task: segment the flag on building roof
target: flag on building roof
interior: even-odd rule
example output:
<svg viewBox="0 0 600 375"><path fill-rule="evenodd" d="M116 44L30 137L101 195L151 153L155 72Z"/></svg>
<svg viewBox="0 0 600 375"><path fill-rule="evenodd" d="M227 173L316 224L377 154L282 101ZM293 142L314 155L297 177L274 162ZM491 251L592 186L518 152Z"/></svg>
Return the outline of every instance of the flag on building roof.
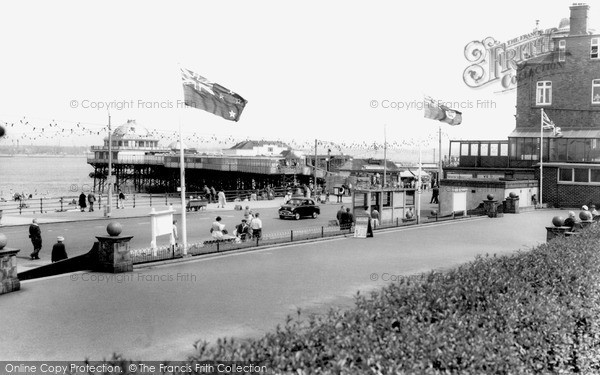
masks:
<svg viewBox="0 0 600 375"><path fill-rule="evenodd" d="M183 81L184 99L185 105L206 111L231 121L238 121L247 102L244 98L230 90L216 83L211 82L205 78L185 68L181 68L182 79Z"/></svg>
<svg viewBox="0 0 600 375"><path fill-rule="evenodd" d="M424 117L427 118L436 120L447 123L451 125L460 125L462 121L462 112L457 111L435 101L431 98L426 97L424 105Z"/></svg>

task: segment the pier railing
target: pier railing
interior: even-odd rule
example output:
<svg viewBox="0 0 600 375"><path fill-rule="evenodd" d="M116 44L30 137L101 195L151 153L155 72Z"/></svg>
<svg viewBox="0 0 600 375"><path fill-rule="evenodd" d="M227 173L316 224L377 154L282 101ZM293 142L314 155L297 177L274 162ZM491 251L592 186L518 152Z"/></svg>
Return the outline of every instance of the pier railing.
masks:
<svg viewBox="0 0 600 375"><path fill-rule="evenodd" d="M52 197L45 197L25 198L17 200L10 200L0 201L0 209L6 214L46 214L81 210L79 203L79 196L69 195L70 196ZM126 199L122 202L119 201L117 193L114 193L112 201L112 209L118 209L121 202L125 208L148 207L157 207L155 208L167 207L171 205L177 205L181 203L181 195L177 193L151 194L142 193L130 194L126 194ZM271 195L263 191L251 190L236 190L224 191L228 203L232 203L237 197L241 200L248 198L254 198L257 200L264 200L284 196L287 191L282 188L275 188ZM97 200L94 204L94 211L104 210L107 203L107 195L95 194ZM193 198L206 199L207 195L203 192L186 192L187 199ZM217 196L211 196L208 202L216 202ZM85 211L89 211L89 203L86 199L86 206Z"/></svg>

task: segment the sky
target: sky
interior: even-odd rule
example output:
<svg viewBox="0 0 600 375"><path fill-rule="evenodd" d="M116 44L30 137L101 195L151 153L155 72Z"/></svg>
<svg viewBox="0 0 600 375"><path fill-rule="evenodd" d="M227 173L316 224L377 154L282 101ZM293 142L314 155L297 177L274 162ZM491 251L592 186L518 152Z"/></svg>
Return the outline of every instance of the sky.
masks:
<svg viewBox="0 0 600 375"><path fill-rule="evenodd" d="M491 36L502 43L533 31L538 19L540 29L556 27L562 18L569 17L570 2L519 1L509 0L503 2L453 1L404 2L396 1L229 1L154 1L54 2L35 1L3 2L0 6L0 53L3 61L0 70L0 122L7 123L8 136L0 140L0 144L12 144L21 137L23 143L77 145L102 144L110 109L112 128L131 120L161 134L161 143L175 139L180 125L186 141L193 146L228 143L244 139L280 140L300 145L313 145L315 140L345 145L383 144L384 137L395 149L437 148L439 122L423 118L423 111L414 107L426 96L452 104L464 114L461 126L441 125L444 149L450 139L505 139L515 126L516 90L505 92L498 82L476 89L466 86L462 74L471 63L465 58L465 47L471 42ZM232 122L196 109L177 108L183 98L179 66L187 68L243 96L248 102L239 122ZM590 2L589 24L600 31L600 7Z"/></svg>

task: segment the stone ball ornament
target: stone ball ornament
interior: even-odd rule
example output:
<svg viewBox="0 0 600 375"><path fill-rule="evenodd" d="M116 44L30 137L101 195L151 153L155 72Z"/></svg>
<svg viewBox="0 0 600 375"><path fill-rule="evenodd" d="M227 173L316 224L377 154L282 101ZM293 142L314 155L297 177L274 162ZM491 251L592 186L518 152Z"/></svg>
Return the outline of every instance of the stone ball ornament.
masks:
<svg viewBox="0 0 600 375"><path fill-rule="evenodd" d="M581 211L579 214L579 218L584 221L587 221L592 220L592 215L590 211Z"/></svg>
<svg viewBox="0 0 600 375"><path fill-rule="evenodd" d="M518 196L516 193L512 192L510 194L509 192L509 197L514 199L515 198L519 197Z"/></svg>
<svg viewBox="0 0 600 375"><path fill-rule="evenodd" d="M107 228L106 229L108 234L113 237L119 236L121 234L122 230L123 229L121 224L117 222L110 222L107 226Z"/></svg>
<svg viewBox="0 0 600 375"><path fill-rule="evenodd" d="M552 224L556 227L558 227L563 226L564 222L564 218L560 216L554 216L552 220Z"/></svg>
<svg viewBox="0 0 600 375"><path fill-rule="evenodd" d="M488 194L487 197L488 200L494 200L495 197L494 194Z"/></svg>
<svg viewBox="0 0 600 375"><path fill-rule="evenodd" d="M0 233L0 250L4 248L7 245L8 241L6 234Z"/></svg>

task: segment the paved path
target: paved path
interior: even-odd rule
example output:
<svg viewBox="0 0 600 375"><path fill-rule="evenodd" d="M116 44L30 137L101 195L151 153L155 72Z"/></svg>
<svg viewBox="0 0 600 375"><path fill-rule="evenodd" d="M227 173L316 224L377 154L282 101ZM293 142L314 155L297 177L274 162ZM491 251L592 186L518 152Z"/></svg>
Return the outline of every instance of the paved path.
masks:
<svg viewBox="0 0 600 375"><path fill-rule="evenodd" d="M544 228L559 211L546 210L506 216L498 219L481 218L421 227L416 226L385 232L376 232L376 237L368 239L343 238L193 260L186 262L148 268L136 268L133 273L115 275L95 273L78 273L22 282L22 291L0 296L0 311L5 327L9 327L0 343L1 358L13 360L96 360L110 357L115 351L133 359L183 360L193 349L192 344L199 339L213 341L222 336L246 337L257 336L271 330L299 307L308 311L322 311L332 304L348 306L357 290L366 291L380 287L400 275L412 274L433 269L450 267L473 259L477 254L507 253L530 247L545 241L546 232Z"/></svg>

